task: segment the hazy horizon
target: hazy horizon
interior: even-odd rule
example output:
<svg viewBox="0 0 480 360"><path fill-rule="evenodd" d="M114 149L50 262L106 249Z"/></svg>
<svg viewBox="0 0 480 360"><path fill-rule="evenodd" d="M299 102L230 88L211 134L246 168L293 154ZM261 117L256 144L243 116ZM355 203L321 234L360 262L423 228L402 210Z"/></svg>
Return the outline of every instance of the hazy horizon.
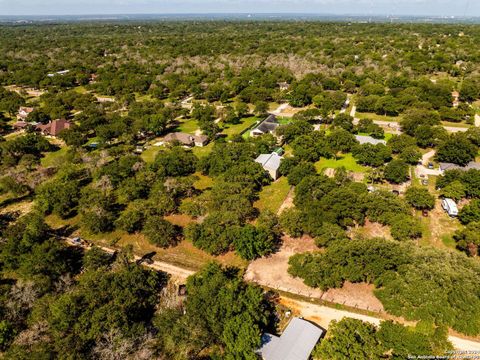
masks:
<svg viewBox="0 0 480 360"><path fill-rule="evenodd" d="M222 0L106 0L0 0L0 16L57 16L70 15L74 16L143 15L153 14L158 15L217 14L293 14L299 14L317 16L414 16L451 17L480 17L480 2L473 0L397 0L393 3L389 0L248 0L244 1Z"/></svg>

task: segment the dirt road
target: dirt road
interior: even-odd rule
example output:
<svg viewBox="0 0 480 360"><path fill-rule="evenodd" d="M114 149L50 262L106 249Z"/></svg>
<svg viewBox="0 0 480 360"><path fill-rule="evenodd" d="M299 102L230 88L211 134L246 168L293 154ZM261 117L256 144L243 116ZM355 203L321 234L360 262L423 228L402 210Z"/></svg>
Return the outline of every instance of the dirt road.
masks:
<svg viewBox="0 0 480 360"><path fill-rule="evenodd" d="M165 262L158 261L154 261L149 264L144 261L143 265L158 271L162 271L167 273L177 280L183 281L195 273L194 271L182 268ZM91 246L83 242L79 243L74 240L74 238L62 237L61 239L65 241L68 245L72 246L81 247L87 250L91 250ZM108 253L112 254L117 250L103 246L98 246L99 248ZM136 261L142 258L134 254L134 260Z"/></svg>
<svg viewBox="0 0 480 360"><path fill-rule="evenodd" d="M323 328L328 329L330 323L333 319L338 321L346 317L355 318L378 326L383 319L376 317L355 313L344 310L336 309L329 307L289 298L281 295L280 300L281 304L292 310L293 314L297 316L300 316L317 324ZM454 336L449 336L449 340L457 350L472 351L480 351L480 343L475 341L465 339ZM413 323L409 323L408 324L413 325Z"/></svg>

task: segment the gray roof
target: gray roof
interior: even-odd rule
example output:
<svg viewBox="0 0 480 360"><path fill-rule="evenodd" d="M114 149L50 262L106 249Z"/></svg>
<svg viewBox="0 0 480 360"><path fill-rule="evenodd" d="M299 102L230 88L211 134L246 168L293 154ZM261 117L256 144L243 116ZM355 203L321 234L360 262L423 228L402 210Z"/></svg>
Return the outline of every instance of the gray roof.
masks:
<svg viewBox="0 0 480 360"><path fill-rule="evenodd" d="M270 115L257 126L254 130L257 130L262 132L263 133L267 133L275 131L279 124L274 114Z"/></svg>
<svg viewBox="0 0 480 360"><path fill-rule="evenodd" d="M281 336L279 337L269 334L264 334L262 337L262 346L257 352L265 360L308 360L311 353L324 331L320 328L309 322L299 318L293 318Z"/></svg>
<svg viewBox="0 0 480 360"><path fill-rule="evenodd" d="M440 163L440 169L441 171L452 170L458 170L467 171L473 169L480 170L480 163L472 161L473 162L469 162L466 166L460 166L456 164L450 163Z"/></svg>
<svg viewBox="0 0 480 360"><path fill-rule="evenodd" d="M280 155L275 152L274 152L270 154L262 154L258 156L254 161L262 165L262 167L266 170L270 170L277 171L280 166L280 165L282 158Z"/></svg>
<svg viewBox="0 0 480 360"><path fill-rule="evenodd" d="M361 144L365 144L368 143L374 145L381 144L386 145L386 141L384 140L382 140L376 139L370 136L358 135L355 136L355 137L357 141Z"/></svg>

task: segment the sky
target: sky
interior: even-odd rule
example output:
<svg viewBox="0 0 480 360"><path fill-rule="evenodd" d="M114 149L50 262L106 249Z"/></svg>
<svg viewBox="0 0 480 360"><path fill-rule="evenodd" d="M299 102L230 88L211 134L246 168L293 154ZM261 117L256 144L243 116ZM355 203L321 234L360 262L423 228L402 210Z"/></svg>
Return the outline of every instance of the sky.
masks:
<svg viewBox="0 0 480 360"><path fill-rule="evenodd" d="M480 16L480 0L0 0L0 15L61 15L136 14L207 13L298 13L346 15L382 15L459 16Z"/></svg>

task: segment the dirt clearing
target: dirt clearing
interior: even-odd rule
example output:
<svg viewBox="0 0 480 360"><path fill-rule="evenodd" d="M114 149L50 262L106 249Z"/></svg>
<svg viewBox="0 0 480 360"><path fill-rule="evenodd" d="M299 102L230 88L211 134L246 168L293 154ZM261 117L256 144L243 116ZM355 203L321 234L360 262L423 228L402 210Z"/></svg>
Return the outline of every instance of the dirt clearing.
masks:
<svg viewBox="0 0 480 360"><path fill-rule="evenodd" d="M370 311L384 311L381 302L373 295L373 285L347 283L340 289L331 289L325 292L319 289L315 289L308 286L303 283L302 279L292 277L288 272L288 261L291 256L295 254L310 251L318 251L313 239L307 236L296 239L286 236L283 239L283 244L278 252L266 258L259 259L250 263L245 274L245 279L273 289L275 289L316 299L332 302Z"/></svg>

